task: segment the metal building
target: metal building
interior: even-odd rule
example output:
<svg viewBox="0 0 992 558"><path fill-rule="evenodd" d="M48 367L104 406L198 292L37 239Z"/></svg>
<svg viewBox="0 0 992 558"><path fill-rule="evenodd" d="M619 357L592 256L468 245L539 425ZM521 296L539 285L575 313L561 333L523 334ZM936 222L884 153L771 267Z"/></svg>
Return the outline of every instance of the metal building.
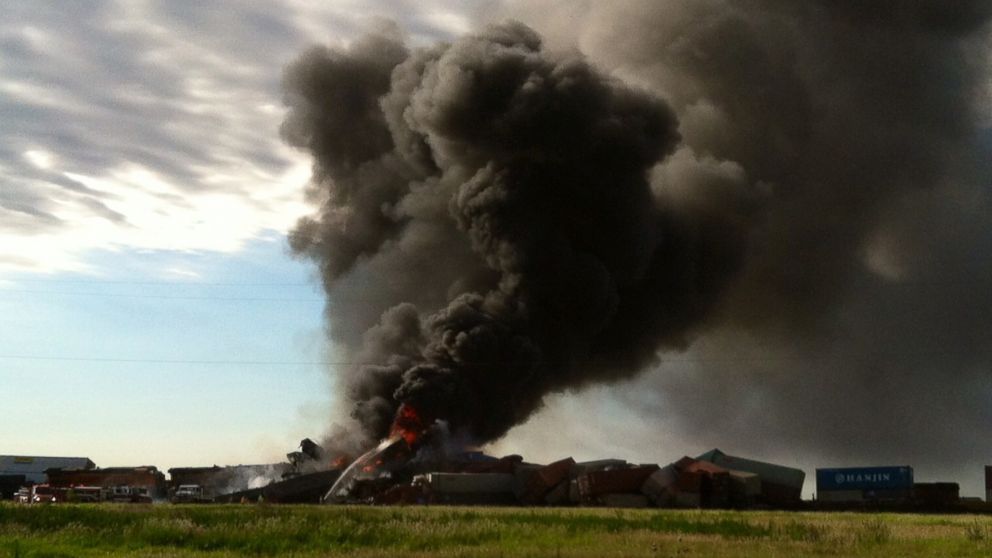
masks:
<svg viewBox="0 0 992 558"><path fill-rule="evenodd" d="M46 471L50 469L92 469L96 466L90 459L83 457L52 457L40 456L0 455L0 475L24 475L26 483L47 483Z"/></svg>

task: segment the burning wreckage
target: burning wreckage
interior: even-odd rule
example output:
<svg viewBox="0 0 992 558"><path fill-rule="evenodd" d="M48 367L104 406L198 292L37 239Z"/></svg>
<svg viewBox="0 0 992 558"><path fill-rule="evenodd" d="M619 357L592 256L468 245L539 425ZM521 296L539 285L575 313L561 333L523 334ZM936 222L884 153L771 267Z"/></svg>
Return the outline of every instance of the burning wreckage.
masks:
<svg viewBox="0 0 992 558"><path fill-rule="evenodd" d="M805 473L801 470L727 455L715 449L697 458L685 457L665 467L654 464L631 464L621 458L582 462L568 458L544 465L526 463L519 454L497 458L475 451L453 448L443 424L426 421L412 406L402 405L387 439L346 466L322 499L323 503L505 505L552 506L584 505L618 507L705 507L726 508L771 507L789 508L799 505Z"/></svg>
<svg viewBox="0 0 992 558"><path fill-rule="evenodd" d="M544 465L525 462L519 454L497 458L467 448L442 420L427 420L413 406L402 405L388 436L374 448L353 461L306 438L298 450L287 454L287 462L276 464L171 468L169 482L154 466L97 468L89 459L0 456L0 498L26 503L92 502L147 503L169 501L179 504L222 503L428 505L577 506L746 509L751 508L806 510L879 510L924 512L985 511L992 509L960 496L958 483L914 481L912 466L865 467L816 469L816 500L801 501L805 474L802 470L730 455L715 448L694 458L684 457L664 467L654 464L633 464L619 458L579 462L570 457ZM992 466L985 483L992 487Z"/></svg>

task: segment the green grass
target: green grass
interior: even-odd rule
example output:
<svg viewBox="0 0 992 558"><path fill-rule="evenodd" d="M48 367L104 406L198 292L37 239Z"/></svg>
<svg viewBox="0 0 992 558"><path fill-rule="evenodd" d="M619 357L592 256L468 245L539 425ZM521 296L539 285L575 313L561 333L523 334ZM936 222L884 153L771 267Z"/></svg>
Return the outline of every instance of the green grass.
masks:
<svg viewBox="0 0 992 558"><path fill-rule="evenodd" d="M574 557L623 556L663 557L720 556L992 556L992 518L985 516L647 510L422 507L214 506L130 506L92 505L18 506L0 503L0 557L146 556L153 557L192 556L347 556L352 557L433 556L470 557L551 556Z"/></svg>

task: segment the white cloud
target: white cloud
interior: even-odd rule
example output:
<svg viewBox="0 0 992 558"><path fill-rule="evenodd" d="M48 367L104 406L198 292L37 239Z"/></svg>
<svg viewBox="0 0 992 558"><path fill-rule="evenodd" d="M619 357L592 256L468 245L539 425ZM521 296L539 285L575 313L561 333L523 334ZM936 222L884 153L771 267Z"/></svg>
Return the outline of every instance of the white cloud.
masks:
<svg viewBox="0 0 992 558"><path fill-rule="evenodd" d="M180 268L166 268L164 271L165 274L172 277L176 277L186 279L198 279L202 277L202 276L199 272L192 270Z"/></svg>
<svg viewBox="0 0 992 558"><path fill-rule="evenodd" d="M5 134L0 139L0 161L5 187L0 193L0 271L56 272L92 270L90 254L106 250L237 251L252 239L285 232L299 217L312 211L303 202L302 190L309 176L310 160L282 144L277 132L283 113L279 83L284 66L311 43L345 44L380 17L397 20L415 42L444 38L468 30L468 13L477 2L387 0L372 7L357 0L314 1L292 0L284 6L108 0L78 5L46 5L16 0L7 5L0 26L0 55L5 73L0 80L0 109L5 115Z"/></svg>
<svg viewBox="0 0 992 558"><path fill-rule="evenodd" d="M44 234L24 235L16 231L0 232L0 269L24 271L35 270L83 270L87 268L85 254L92 249L117 250L121 249L235 252L248 241L268 231L286 232L299 216L309 212L297 193L309 174L309 161L300 155L278 174L266 174L247 164L243 169L227 168L224 174L217 174L217 168L204 168L199 183L209 185L237 185L228 193L212 187L186 193L169 178L137 164L110 169L103 176L94 176L65 172L66 177L97 193L107 209L124 217L123 222L116 222L92 211L87 201L92 199L89 195L63 190L55 186L40 184L35 186L45 189L50 205L49 212L61 222L62 226Z"/></svg>
<svg viewBox="0 0 992 558"><path fill-rule="evenodd" d="M424 19L431 24L448 34L453 35L460 35L471 31L472 26L472 22L466 15L457 13L447 10L433 10L425 14Z"/></svg>
<svg viewBox="0 0 992 558"><path fill-rule="evenodd" d="M40 169L46 170L52 168L54 161L54 157L51 153L44 150L37 149L35 150L28 150L23 153L24 158L28 160L32 164Z"/></svg>

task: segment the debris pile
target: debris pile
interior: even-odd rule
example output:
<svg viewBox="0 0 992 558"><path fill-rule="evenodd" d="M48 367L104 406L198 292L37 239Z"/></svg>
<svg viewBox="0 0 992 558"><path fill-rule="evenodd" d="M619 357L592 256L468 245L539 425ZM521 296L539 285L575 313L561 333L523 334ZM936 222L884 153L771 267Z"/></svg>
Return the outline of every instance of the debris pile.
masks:
<svg viewBox="0 0 992 558"><path fill-rule="evenodd" d="M572 456L544 464L528 462L520 454L497 457L464 448L441 423L427 423L412 408L402 410L387 439L356 459L327 450L307 438L283 462L275 464L174 468L168 483L155 466L98 468L88 460L80 461L85 467L47 467L41 482L32 482L25 473L0 472L0 496L26 504L49 504L67 502L93 502L148 503L168 501L179 504L226 503L416 505L565 506L748 509L933 511L990 512L992 508L977 499L962 498L957 482L914 482L911 466L817 469L815 500L801 501L805 473L798 469L730 455L715 449L693 458L686 456L668 465L638 464L615 458L578 462ZM22 462L66 463L55 458L18 458Z"/></svg>
<svg viewBox="0 0 992 558"><path fill-rule="evenodd" d="M328 503L506 505L548 506L669 507L751 507L760 505L784 507L799 505L805 474L802 470L726 455L717 448L697 458L685 457L663 468L656 464L631 464L621 458L576 462L571 456L545 465L528 463L521 456L512 455L499 458L468 450L452 440L443 422L430 420L409 404L403 404L398 411L386 439L345 468L321 501Z"/></svg>
<svg viewBox="0 0 992 558"><path fill-rule="evenodd" d="M284 463L224 466L169 468L170 480L168 490L170 500L178 500L184 503L203 503L213 501L224 494L262 487L280 479L291 470L291 465Z"/></svg>
<svg viewBox="0 0 992 558"><path fill-rule="evenodd" d="M254 486L228 492L217 497L215 501L225 503L260 502L281 503L319 503L322 497L338 478L348 459L344 456L331 457L320 445L306 437L300 444L298 450L287 454L288 461L281 473L280 478L262 486Z"/></svg>
<svg viewBox="0 0 992 558"><path fill-rule="evenodd" d="M618 458L577 463L571 456L545 465L525 462L519 455L497 458L476 452L447 455L427 452L432 458L426 458L403 438L392 438L355 461L322 500L326 503L503 505L546 506L598 506L632 508L655 507L716 508L786 507L798 505L805 474L800 470L728 456L716 449L698 458L685 457L664 467L654 464L632 464ZM705 458L737 463L741 469L730 469ZM778 484L789 477L789 485Z"/></svg>

